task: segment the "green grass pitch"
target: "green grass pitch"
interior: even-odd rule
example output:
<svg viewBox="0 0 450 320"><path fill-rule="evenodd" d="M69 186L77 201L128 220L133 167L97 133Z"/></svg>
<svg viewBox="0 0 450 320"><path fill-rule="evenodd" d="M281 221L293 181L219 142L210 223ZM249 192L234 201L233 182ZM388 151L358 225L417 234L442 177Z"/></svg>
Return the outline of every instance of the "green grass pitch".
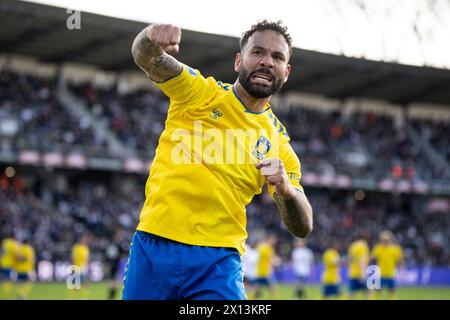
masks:
<svg viewBox="0 0 450 320"><path fill-rule="evenodd" d="M27 299L38 300L58 300L75 299L80 298L80 294L75 290L68 290L64 283L35 283ZM397 299L401 300L405 299L424 300L450 300L450 287L399 287L397 291ZM90 283L84 294L85 299L94 300L103 300L107 299L108 291L108 282L101 282L99 283ZM277 287L277 294L276 299L289 300L294 299L294 289L292 285L287 285L279 284ZM320 286L306 286L307 299L313 300L320 299ZM271 299L266 291L264 291L261 299ZM380 299L388 299L386 294L380 293ZM121 291L120 287L116 298L120 300ZM342 286L344 296L340 299L344 299L347 292ZM364 299L364 296L356 296L355 299Z"/></svg>

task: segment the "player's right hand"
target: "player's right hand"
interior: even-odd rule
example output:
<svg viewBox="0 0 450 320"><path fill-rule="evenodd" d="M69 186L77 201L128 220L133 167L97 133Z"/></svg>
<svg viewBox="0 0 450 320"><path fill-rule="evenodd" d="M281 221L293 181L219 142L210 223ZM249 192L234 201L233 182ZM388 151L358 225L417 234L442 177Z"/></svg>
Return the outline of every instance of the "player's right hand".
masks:
<svg viewBox="0 0 450 320"><path fill-rule="evenodd" d="M148 27L146 33L148 38L151 42L160 46L166 53L171 54L175 54L179 52L179 44L181 40L181 30L179 27L168 24L153 24Z"/></svg>

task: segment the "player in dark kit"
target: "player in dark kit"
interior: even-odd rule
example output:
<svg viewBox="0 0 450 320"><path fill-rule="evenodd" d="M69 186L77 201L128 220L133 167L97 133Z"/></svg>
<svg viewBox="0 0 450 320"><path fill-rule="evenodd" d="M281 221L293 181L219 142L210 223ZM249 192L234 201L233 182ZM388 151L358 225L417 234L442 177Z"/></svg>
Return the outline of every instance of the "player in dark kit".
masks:
<svg viewBox="0 0 450 320"><path fill-rule="evenodd" d="M109 276L112 281L109 288L108 295L108 299L111 300L115 299L118 287L123 278L124 273L126 265L128 251L129 249L129 245L128 241L124 238L123 234L120 230L115 233L113 242L108 245L106 252L107 263L109 270Z"/></svg>

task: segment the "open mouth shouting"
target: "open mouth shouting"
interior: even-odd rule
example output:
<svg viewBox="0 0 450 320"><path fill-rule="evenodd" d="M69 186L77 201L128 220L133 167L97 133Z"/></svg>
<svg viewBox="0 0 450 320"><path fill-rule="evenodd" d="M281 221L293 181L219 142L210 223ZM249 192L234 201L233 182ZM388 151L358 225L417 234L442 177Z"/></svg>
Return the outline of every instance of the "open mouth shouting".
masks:
<svg viewBox="0 0 450 320"><path fill-rule="evenodd" d="M271 86L273 81L273 77L272 75L265 72L263 72L257 71L252 74L251 79L252 83L257 84L259 84L267 86Z"/></svg>

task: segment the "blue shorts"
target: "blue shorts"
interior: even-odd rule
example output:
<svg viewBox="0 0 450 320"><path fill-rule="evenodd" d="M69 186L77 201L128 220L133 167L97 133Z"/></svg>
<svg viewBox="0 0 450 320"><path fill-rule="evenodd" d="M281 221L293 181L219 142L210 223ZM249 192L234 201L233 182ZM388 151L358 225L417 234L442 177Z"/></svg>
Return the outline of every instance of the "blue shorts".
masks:
<svg viewBox="0 0 450 320"><path fill-rule="evenodd" d="M354 278L349 280L349 291L352 292L364 290L368 289L367 288L366 283L360 279L356 278Z"/></svg>
<svg viewBox="0 0 450 320"><path fill-rule="evenodd" d="M29 274L27 273L19 273L18 272L16 281L19 282L26 282L30 280Z"/></svg>
<svg viewBox="0 0 450 320"><path fill-rule="evenodd" d="M269 286L273 283L272 282L269 278L265 277L262 277L254 279L253 284L263 286Z"/></svg>
<svg viewBox="0 0 450 320"><path fill-rule="evenodd" d="M324 285L322 290L322 294L324 297L335 296L339 296L340 292L339 287L338 285Z"/></svg>
<svg viewBox="0 0 450 320"><path fill-rule="evenodd" d="M6 269L1 269L0 280L7 281L12 281L12 270L8 268L4 268Z"/></svg>
<svg viewBox="0 0 450 320"><path fill-rule="evenodd" d="M140 231L138 231L133 235L127 267L125 272L122 299L127 300L175 300L186 299L209 300L242 300L246 298L243 282L243 275L241 259L240 255L236 249L230 248L209 247L188 245Z"/></svg>
<svg viewBox="0 0 450 320"><path fill-rule="evenodd" d="M390 290L394 290L396 288L396 284L394 279L392 278L381 278L380 281L381 279L380 283L381 289L386 288L388 288Z"/></svg>

